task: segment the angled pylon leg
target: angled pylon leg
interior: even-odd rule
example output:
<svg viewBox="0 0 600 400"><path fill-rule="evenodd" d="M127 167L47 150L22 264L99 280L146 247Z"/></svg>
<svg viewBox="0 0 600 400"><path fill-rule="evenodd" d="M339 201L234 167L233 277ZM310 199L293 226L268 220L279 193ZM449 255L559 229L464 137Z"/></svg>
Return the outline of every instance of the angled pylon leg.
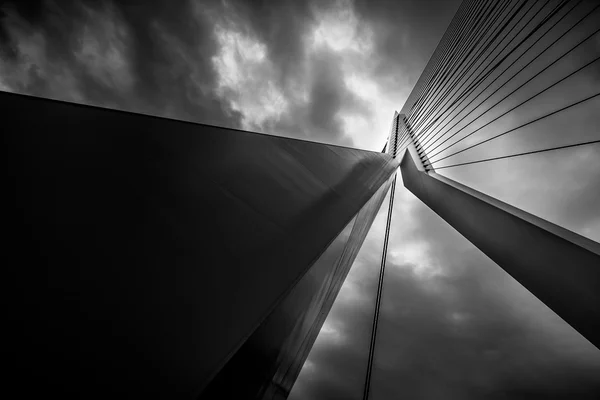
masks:
<svg viewBox="0 0 600 400"><path fill-rule="evenodd" d="M63 399L143 398L148 399L252 399L269 390L286 397L329 309L375 217L399 163L391 155L27 96L0 92L2 116L4 213L2 223L4 242L0 297L2 321L3 364L9 367L3 382L4 391L28 389L28 397L54 396Z"/></svg>
<svg viewBox="0 0 600 400"><path fill-rule="evenodd" d="M405 187L454 228L597 347L600 348L600 244L570 231L433 172L425 172L419 160L415 161L415 149L410 146L399 163Z"/></svg>

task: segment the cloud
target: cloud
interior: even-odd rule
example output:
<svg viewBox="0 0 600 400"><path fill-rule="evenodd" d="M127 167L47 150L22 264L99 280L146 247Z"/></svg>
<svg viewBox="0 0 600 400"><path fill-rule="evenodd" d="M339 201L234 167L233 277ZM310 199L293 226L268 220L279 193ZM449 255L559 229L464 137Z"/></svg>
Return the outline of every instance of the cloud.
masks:
<svg viewBox="0 0 600 400"><path fill-rule="evenodd" d="M221 86L221 95L229 100L244 116L245 128L284 135L352 146L353 139L345 134L341 114L346 113L362 113L365 107L355 95L347 89L343 78L348 64L343 56L338 54L340 49L334 49L314 38L328 37L320 22L322 18L317 9L308 5L299 8L295 3L283 2L271 7L262 14L248 8L243 2L227 3L232 12L218 22L219 31L218 35L226 46L222 46L223 52L214 61L218 66L219 73L226 82ZM281 31L287 25L295 33L293 38ZM224 75L242 77L241 81L227 80ZM283 44L281 35L291 40ZM338 26L343 30L345 21L341 21Z"/></svg>
<svg viewBox="0 0 600 400"><path fill-rule="evenodd" d="M230 37L228 47L235 50L223 51L228 46L221 46L221 54L212 60L218 64L219 75L235 73L244 79L235 81L226 79L220 89L221 98L229 102L243 117L245 128L269 133L376 150L380 150L386 138L391 110L401 101L403 93L408 92L408 83L399 80L394 86L389 85L389 79L378 77L379 55L374 51L377 45L374 41L373 29L357 13L352 2L346 1L318 2L281 2L265 4L261 1L251 7L240 1L226 2L226 12L214 14L220 38ZM401 75L403 65L395 65L396 76Z"/></svg>
<svg viewBox="0 0 600 400"><path fill-rule="evenodd" d="M461 1L425 0L427 1L412 0L399 2L386 0L356 0L354 6L358 15L373 30L376 62L376 76L390 86L402 87L408 82L411 89L416 82L459 5ZM411 90L403 96L404 100ZM396 107L402 106L403 100ZM397 70L402 68L402 74Z"/></svg>
<svg viewBox="0 0 600 400"><path fill-rule="evenodd" d="M379 151L385 141L392 111L408 92L412 81L398 78L409 74L405 67L407 61L395 64L393 68L382 68L382 60L394 61L395 55L380 53L382 36L378 36L374 18L369 19L350 1L265 2L221 1L187 1L167 6L164 2L156 0L145 2L41 2L34 6L27 6L20 2L6 3L2 8L0 35L3 45L0 66L0 85L5 90L208 123ZM389 49L398 54L402 49Z"/></svg>
<svg viewBox="0 0 600 400"><path fill-rule="evenodd" d="M52 97L58 97L58 93L62 93L65 100L82 101L83 97L79 89L75 73L65 62L55 61L51 55L53 47L47 36L41 31L27 21L21 18L14 9L8 8L3 11L2 22L2 49L0 61L0 71L3 88L30 93L36 95Z"/></svg>
<svg viewBox="0 0 600 400"><path fill-rule="evenodd" d="M216 71L218 75L218 83L216 91L219 97L225 99L230 103L232 108L242 114L242 126L246 129L260 128L266 119L278 119L288 108L287 100L273 79L273 65L267 58L265 45L255 39L235 30L217 24L215 28L216 36L220 46L219 52L212 59Z"/></svg>
<svg viewBox="0 0 600 400"><path fill-rule="evenodd" d="M324 142L379 150L385 141L391 111L408 87L404 81L391 87L386 79L376 77L378 66L374 30L355 11L353 3L348 1L316 2L253 2L252 6L242 1L216 1L188 1L169 6L159 0L141 3L123 2L41 2L35 6L26 6L19 2L7 3L2 8L0 35L3 45L0 67L0 85L5 90L208 123Z"/></svg>
<svg viewBox="0 0 600 400"><path fill-rule="evenodd" d="M2 8L0 27L3 52L1 56L0 67L3 88L12 91L65 100L227 126L239 127L240 115L215 94L216 74L209 56L217 52L218 44L214 36L212 23L189 2L181 2L167 7L164 2L152 1L142 3L114 2L45 1L34 6L20 2L5 4Z"/></svg>
<svg viewBox="0 0 600 400"><path fill-rule="evenodd" d="M90 75L101 84L118 92L127 92L131 90L135 78L132 73L127 55L127 49L130 48L128 30L115 14L111 6L103 12L82 6L88 22L79 29L79 40L75 50L75 59L86 68Z"/></svg>

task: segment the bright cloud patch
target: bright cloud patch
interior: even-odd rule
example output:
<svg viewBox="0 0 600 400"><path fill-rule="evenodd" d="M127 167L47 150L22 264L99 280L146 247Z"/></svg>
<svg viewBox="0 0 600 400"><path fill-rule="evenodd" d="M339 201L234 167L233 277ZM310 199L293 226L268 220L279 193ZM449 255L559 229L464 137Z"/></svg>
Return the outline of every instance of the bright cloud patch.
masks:
<svg viewBox="0 0 600 400"><path fill-rule="evenodd" d="M356 16L350 1L338 1L332 8L324 13L319 15L319 21L312 35L314 45L317 46L325 45L335 51L344 51L348 50L358 52L368 51L372 46L372 34L370 30L360 26L359 21Z"/></svg>
<svg viewBox="0 0 600 400"><path fill-rule="evenodd" d="M219 76L217 90L221 97L229 101L233 109L242 113L243 117L242 123L245 129L260 128L265 121L271 119L277 119L286 111L288 104L286 99L274 80L274 68L268 57L266 46L255 39L233 30L216 25L215 32L220 48L218 54L211 59Z"/></svg>
<svg viewBox="0 0 600 400"><path fill-rule="evenodd" d="M95 82L113 91L122 93L128 91L134 83L134 79L127 56L127 51L129 47L127 31L124 24L113 9L109 8L98 10L82 5L77 8L83 17L74 24L75 28L74 32L66 31L61 33L72 39L73 47L63 54L57 53L51 42L52 38L42 27L32 25L10 9L3 10L5 14L2 22L14 47L14 58L0 59L1 89L77 102L87 102L83 87L87 77L93 78ZM53 18L59 19L63 10L55 6ZM69 53L73 55L74 59L64 56ZM60 31L60 25L55 23L55 28Z"/></svg>
<svg viewBox="0 0 600 400"><path fill-rule="evenodd" d="M364 57L363 62L356 66L346 75L345 80L346 87L354 94L365 102L365 104L369 105L370 113L364 115L346 114L341 117L345 124L346 133L353 137L358 147L380 151L385 143L390 127L394 111L399 105L399 94L381 87L379 83L369 78L373 66L369 65L368 57Z"/></svg>
<svg viewBox="0 0 600 400"><path fill-rule="evenodd" d="M436 277L444 275L444 271L441 265L435 260L429 257L429 243L421 240L420 242L402 243L402 246L396 249L391 250L389 256L394 265L410 269L416 278L423 280L429 280Z"/></svg>

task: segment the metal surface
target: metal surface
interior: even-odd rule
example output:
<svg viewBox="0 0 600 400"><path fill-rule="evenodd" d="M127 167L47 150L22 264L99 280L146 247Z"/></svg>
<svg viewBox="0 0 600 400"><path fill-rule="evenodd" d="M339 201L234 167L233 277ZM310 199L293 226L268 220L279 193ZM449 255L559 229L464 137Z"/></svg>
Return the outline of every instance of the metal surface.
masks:
<svg viewBox="0 0 600 400"><path fill-rule="evenodd" d="M414 149L409 147L402 158L400 166L405 187L478 248L596 346L600 348L600 244L572 232L433 172L426 173L421 165L415 165Z"/></svg>
<svg viewBox="0 0 600 400"><path fill-rule="evenodd" d="M271 399L286 399L298 375L345 279L389 189L391 181L385 182L360 211L327 248L306 274L246 342L204 392L200 399L247 398Z"/></svg>
<svg viewBox="0 0 600 400"><path fill-rule="evenodd" d="M64 398L194 398L282 302L329 245L396 169L397 162L384 154L283 138L0 92L3 125L4 177L7 200L3 225L7 261L3 273L4 343L10 344L3 357L8 387L27 388L28 397L55 395Z"/></svg>

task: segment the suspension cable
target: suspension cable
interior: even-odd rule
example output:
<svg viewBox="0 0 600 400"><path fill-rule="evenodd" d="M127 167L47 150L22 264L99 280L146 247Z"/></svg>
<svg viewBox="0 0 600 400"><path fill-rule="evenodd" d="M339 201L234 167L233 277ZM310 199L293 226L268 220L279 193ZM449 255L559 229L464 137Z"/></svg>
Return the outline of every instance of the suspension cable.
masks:
<svg viewBox="0 0 600 400"><path fill-rule="evenodd" d="M487 18L496 16L496 12L490 11L490 15L483 18L488 10L487 7L479 11L477 20L472 26L466 41L457 52L451 55L450 62L446 67L444 72L437 81L431 82L435 89L428 98L424 99L423 102L419 107L412 110L408 117L412 119L418 118L424 113L431 108L441 90L445 90L447 84L453 80L455 76L458 76L458 72L461 68L457 66L467 61L472 51L477 47L483 38L480 33L488 29L490 25ZM492 10L497 7L497 3L493 5Z"/></svg>
<svg viewBox="0 0 600 400"><path fill-rule="evenodd" d="M594 140L592 141L584 142L567 145L560 146L544 149L525 152L512 154L496 157L489 158L466 162L454 164L438 167L435 169L440 169L449 168L467 165L486 162L504 159L521 156L535 154L563 149L577 147L587 145L600 143L600 140Z"/></svg>
<svg viewBox="0 0 600 400"><path fill-rule="evenodd" d="M437 121L443 117L444 120L472 93L512 54L566 5L569 0L564 0L558 4L518 43L499 61L486 72L486 66L463 91L459 93L452 103L448 105L451 98L448 99L442 107L447 106L444 110L439 113L438 117L433 120L420 132L424 135L427 130L431 129L427 134L427 141L423 135L423 147L431 142L436 135L442 130L434 131L438 128L433 128ZM545 7L541 7L505 45L494 57L489 63L493 63L511 43L517 39L521 33L541 11ZM458 91L464 86L475 72L475 68L470 76L465 79L462 85L456 90ZM503 40L501 40L480 65L481 66L493 53ZM508 36L521 20L529 11L529 9L507 33ZM570 10L552 26L553 28ZM540 40L551 28L537 39ZM510 65L512 66L525 52Z"/></svg>
<svg viewBox="0 0 600 400"><path fill-rule="evenodd" d="M549 113L530 121L508 130L477 143L460 150L444 157L440 159L430 162L429 165L432 165L443 160L461 153L500 137L524 127L532 124L548 117L554 115L588 101L599 96L600 96L600 92L575 102L550 113ZM599 56L596 60L600 59Z"/></svg>
<svg viewBox="0 0 600 400"><path fill-rule="evenodd" d="M385 267L387 257L387 253L394 200L394 196L396 184L396 173L393 178L390 193L390 198L385 233L383 251L378 284L375 305L374 315L372 327L372 332L369 349L369 354L364 389L363 396L363 400L368 400L370 389L373 363L377 331L380 309L384 279Z"/></svg>
<svg viewBox="0 0 600 400"><path fill-rule="evenodd" d="M462 71L457 71L456 78L452 84L447 88L443 92L436 102L430 108L427 114L418 120L415 118L413 124L415 131L420 131L419 135L423 141L424 136L431 122L428 122L431 117L439 113L438 109L444 107L452 98L455 92L459 91L471 77L483 64L487 59L504 40L499 41L491 52L479 63L478 62L500 35L503 31L513 20L527 2L523 2L520 7L513 11L514 7L518 5L516 2L513 6L491 33L490 38L484 42L477 55L473 58L469 64L465 64ZM532 2L530 7L519 19L506 35L508 35L531 10L536 3ZM541 12L542 6L530 19L534 18ZM462 79L470 70L468 78ZM459 83L461 85L455 90L454 90ZM491 25L492 27L495 23L495 19ZM526 24L520 29L525 28ZM427 126L421 129L423 125Z"/></svg>
<svg viewBox="0 0 600 400"><path fill-rule="evenodd" d="M535 78L544 72L582 44L600 32L600 28L582 40L576 45L555 60L508 94L484 111L471 121L446 139L430 150L431 151L436 149L459 133L465 128L485 114L511 95L523 87ZM461 141L479 131L515 109L526 103L560 83L571 76L577 73L591 64L598 60L598 57L592 61L572 72L566 76L515 106L506 111L452 144L434 154L429 158L433 158Z"/></svg>
<svg viewBox="0 0 600 400"><path fill-rule="evenodd" d="M447 114L434 129L438 129L438 134L456 118L494 83L502 76L530 50L534 46L542 39L575 8L584 0L580 0L572 8L559 19L543 34L537 39L519 56L497 76L478 94L474 97L459 111L442 126L440 126L451 114L454 111L465 101L468 95L466 95L457 103L455 108L451 110ZM596 9L592 9L586 16L576 23L568 30L564 33L518 71L509 78L499 87L490 94L468 113L460 119L457 123L459 123L478 107L487 100L494 94L502 88L516 76L538 58L588 16ZM445 135L444 133L434 140L422 145L432 146L437 140ZM481 79L473 89L471 93L485 80ZM518 45L510 51L509 55L515 51L518 47ZM449 128L448 133L456 124Z"/></svg>

